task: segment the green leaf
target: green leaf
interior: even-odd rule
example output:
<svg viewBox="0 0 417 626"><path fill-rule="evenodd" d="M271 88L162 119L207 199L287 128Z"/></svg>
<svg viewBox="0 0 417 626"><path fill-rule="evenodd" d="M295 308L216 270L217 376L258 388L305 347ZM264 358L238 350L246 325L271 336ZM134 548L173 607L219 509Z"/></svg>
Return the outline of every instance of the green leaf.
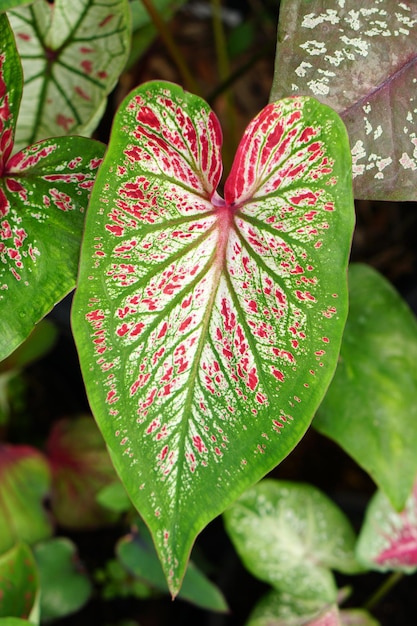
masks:
<svg viewBox="0 0 417 626"><path fill-rule="evenodd" d="M250 123L240 144L222 199L215 190L221 178L221 132L217 118L204 101L172 84L155 82L142 85L126 98L116 115L108 151L94 188L87 219L78 286L72 312L73 328L90 403L127 492L151 530L172 592L177 593L194 537L248 487L279 463L303 436L333 374L347 311L346 268L353 222L353 212L347 138L341 122L333 112L312 99L288 99L268 106Z"/></svg>
<svg viewBox="0 0 417 626"><path fill-rule="evenodd" d="M313 620L322 613L324 606L323 601L318 598L313 598L307 599L296 597L289 593L277 591L274 589L261 599L257 604L251 613L245 626L308 626L315 623ZM329 622L329 626L333 626L333 622Z"/></svg>
<svg viewBox="0 0 417 626"><path fill-rule="evenodd" d="M81 609L90 597L92 589L90 581L82 570L79 563L75 545L68 538L55 538L35 545L34 554L39 571L41 594L41 612L42 620L49 620L67 616Z"/></svg>
<svg viewBox="0 0 417 626"><path fill-rule="evenodd" d="M46 137L74 134L83 134L83 128L88 125L115 84L127 60L130 40L130 12L127 0L79 0L75 5L63 0L55 0L52 4L45 0L37 0L32 5L11 11L9 15L23 65L24 85L20 117L17 131L16 148L20 149Z"/></svg>
<svg viewBox="0 0 417 626"><path fill-rule="evenodd" d="M362 467L367 471L390 500L395 509L401 510L412 488L417 470L417 370L417 324L414 316L405 302L388 282L373 269L364 265L355 265L350 266L349 277L350 309L343 339L339 363L333 380L313 423L316 429L334 440Z"/></svg>
<svg viewBox="0 0 417 626"><path fill-rule="evenodd" d="M0 56L0 280L0 361L9 355L31 332L35 324L49 312L55 304L75 287L80 242L83 228L84 214L97 169L104 151L104 146L87 138L77 137L50 139L31 146L10 157L21 92L21 70L12 34L5 15L0 15L0 27L2 34L2 49Z"/></svg>
<svg viewBox="0 0 417 626"><path fill-rule="evenodd" d="M132 504L121 481L114 481L100 489L96 496L96 500L101 506L117 513L124 513L130 511L132 508Z"/></svg>
<svg viewBox="0 0 417 626"><path fill-rule="evenodd" d="M43 505L43 500L48 494L50 486L50 477L48 464L43 456L36 450L27 446L0 445L0 553L10 548L18 541L33 543L48 537L52 534L51 524Z"/></svg>
<svg viewBox="0 0 417 626"><path fill-rule="evenodd" d="M25 544L19 543L8 552L0 556L0 616L6 618L15 617L22 618L27 618L32 623L38 623L33 616L33 610L36 606L39 586L37 568L31 551ZM7 623L0 619L0 623Z"/></svg>
<svg viewBox="0 0 417 626"><path fill-rule="evenodd" d="M169 591L163 571L151 539L146 529L142 527L138 535L131 535L120 540L117 545L116 551L121 563L133 575L137 577L142 581L161 591L168 593ZM224 612L228 610L225 600L219 589L190 561L185 574L183 584L178 597L188 601L202 608L213 611Z"/></svg>
<svg viewBox="0 0 417 626"><path fill-rule="evenodd" d="M279 31L274 81L271 96L271 100L290 95L309 95L334 108L346 123L352 150L355 197L385 200L417 200L417 100L415 80L417 65L416 39L417 35L417 4L413 2L399 2L395 0L380 0L376 3L365 4L362 0L308 0L282 0L280 7Z"/></svg>
<svg viewBox="0 0 417 626"><path fill-rule="evenodd" d="M42 357L54 346L57 338L57 330L53 323L49 320L44 319L35 327L25 342L20 345L9 357L0 362L0 374L2 373L21 370Z"/></svg>
<svg viewBox="0 0 417 626"><path fill-rule="evenodd" d="M26 5L31 3L35 1L33 0L1 0L0 10L0 14L11 9Z"/></svg>
<svg viewBox="0 0 417 626"><path fill-rule="evenodd" d="M115 473L102 437L93 419L87 415L71 419L62 419L54 423L47 441L46 448L52 473L51 508L57 522L63 527L81 529L96 528L113 522L117 516L114 511L101 507L95 497L103 487L113 482L115 478Z"/></svg>
<svg viewBox="0 0 417 626"><path fill-rule="evenodd" d="M337 506L317 489L309 485L284 481L264 480L248 491L224 514L226 529L246 568L257 577L273 586L278 590L289 594L296 600L330 603L335 603L337 592L331 569L346 573L354 573L361 570L354 557L355 536L348 520Z"/></svg>

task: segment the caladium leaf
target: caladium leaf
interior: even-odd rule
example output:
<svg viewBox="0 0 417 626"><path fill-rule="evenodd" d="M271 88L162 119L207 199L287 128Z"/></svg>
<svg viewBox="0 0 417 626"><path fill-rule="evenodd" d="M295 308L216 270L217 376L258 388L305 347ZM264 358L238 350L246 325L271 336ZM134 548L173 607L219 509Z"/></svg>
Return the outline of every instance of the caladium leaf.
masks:
<svg viewBox="0 0 417 626"><path fill-rule="evenodd" d="M271 99L294 94L312 95L337 110L347 126L352 150L355 197L385 200L417 200L417 97L416 93L417 73L417 5L414 1L380 0L370 6L359 0L282 0L280 7L280 13L276 67Z"/></svg>
<svg viewBox="0 0 417 626"><path fill-rule="evenodd" d="M79 558L76 545L67 538L57 537L37 544L33 550L36 563L38 567L41 591L40 606L42 623L64 617L79 610L88 600L92 591L92 586Z"/></svg>
<svg viewBox="0 0 417 626"><path fill-rule="evenodd" d="M356 573L361 569L354 557L355 535L349 522L340 509L319 490L310 485L285 481L265 480L245 492L224 514L226 530L246 568L254 575L292 598L294 605L299 604L304 613L313 612L337 601L337 590L331 568L346 573Z"/></svg>
<svg viewBox="0 0 417 626"><path fill-rule="evenodd" d="M110 523L116 519L116 513L109 509L105 509L97 503L96 496L100 489L114 481L116 476L100 432L91 416L82 416L75 418L58 420L54 425L49 435L46 445L46 450L52 473L51 508L55 518L60 525L67 528L94 528Z"/></svg>
<svg viewBox="0 0 417 626"><path fill-rule="evenodd" d="M50 485L50 473L46 459L37 450L27 446L21 446L1 445L0 450L0 553L10 548L18 541L32 543L49 537L52 532L51 522L43 505L44 500L49 493Z"/></svg>
<svg viewBox="0 0 417 626"><path fill-rule="evenodd" d="M235 498L283 459L303 435L333 374L346 314L345 274L353 222L349 151L344 127L335 113L311 98L290 98L267 106L249 125L241 142L222 199L216 191L221 175L221 132L217 118L204 101L169 83L149 82L128 95L116 115L108 151L95 184L87 219L78 286L73 307L73 327L90 402L127 492L151 529L172 592L177 593L191 547L197 533Z"/></svg>
<svg viewBox="0 0 417 626"><path fill-rule="evenodd" d="M0 15L0 29L2 33L2 48L0 54L0 292L0 360L9 355L30 333L37 322L75 286L80 243L84 220L84 210L105 148L100 143L81 137L69 137L45 140L10 156L13 148L13 138L22 87L22 74L12 34L5 15Z"/></svg>
<svg viewBox="0 0 417 626"><path fill-rule="evenodd" d="M359 535L357 546L357 554L358 560L370 569L382 571L402 571L409 574L417 571L417 484L416 482L404 508L400 513L394 510L386 495L381 491L377 491L367 508L365 519Z"/></svg>
<svg viewBox="0 0 417 626"><path fill-rule="evenodd" d="M52 4L46 0L37 0L32 5L11 11L9 15L23 65L24 77L24 86L20 117L17 129L16 149L20 149L37 141L48 137L72 134L86 134L82 131L90 122L115 84L127 60L130 40L130 12L127 0L79 0L75 5L64 0L55 0Z"/></svg>
<svg viewBox="0 0 417 626"><path fill-rule="evenodd" d="M320 432L333 439L365 469L398 511L403 508L414 483L417 470L417 406L415 400L417 396L417 323L414 315L406 303L387 280L371 267L360 264L351 264L349 270L350 307L335 375L314 420L313 424Z"/></svg>

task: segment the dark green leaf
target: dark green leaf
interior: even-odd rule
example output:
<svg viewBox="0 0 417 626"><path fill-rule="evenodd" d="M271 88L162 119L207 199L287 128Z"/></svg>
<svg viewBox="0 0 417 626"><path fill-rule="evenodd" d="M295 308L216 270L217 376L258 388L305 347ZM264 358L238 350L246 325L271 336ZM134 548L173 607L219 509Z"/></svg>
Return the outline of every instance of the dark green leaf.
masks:
<svg viewBox="0 0 417 626"><path fill-rule="evenodd" d="M126 537L117 544L117 553L121 562L129 572L144 582L161 591L168 593L169 591L162 567L150 537L143 527L139 535ZM228 608L223 596L219 590L193 563L189 562L185 575L182 587L178 597L188 601L202 608L213 611L225 612Z"/></svg>
<svg viewBox="0 0 417 626"><path fill-rule="evenodd" d="M64 617L79 610L88 600L92 591L91 584L79 563L76 551L76 546L67 538L55 538L48 541L37 544L34 549L34 553L39 572L41 595L40 603L42 620L49 620Z"/></svg>
<svg viewBox="0 0 417 626"><path fill-rule="evenodd" d="M364 265L351 265L349 274L350 309L343 339L339 361L335 376L313 423L317 430L333 439L365 469L386 494L394 507L399 510L403 507L412 488L417 471L417 324L414 316L405 302L388 282L372 268Z"/></svg>

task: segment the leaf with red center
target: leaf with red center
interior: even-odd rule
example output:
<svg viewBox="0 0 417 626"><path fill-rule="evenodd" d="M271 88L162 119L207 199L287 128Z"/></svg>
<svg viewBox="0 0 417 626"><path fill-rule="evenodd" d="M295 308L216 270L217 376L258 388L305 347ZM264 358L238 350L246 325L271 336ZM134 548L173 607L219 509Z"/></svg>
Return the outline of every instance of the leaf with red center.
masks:
<svg viewBox="0 0 417 626"><path fill-rule="evenodd" d="M218 120L204 101L167 82L144 84L126 98L116 116L109 148L96 182L87 219L79 279L73 310L73 325L90 402L127 491L151 529L172 592L177 593L191 547L197 533L243 491L283 459L303 435L333 374L346 314L346 268L353 222L348 141L338 115L311 98L288 99L269 105L250 124L242 140L222 199L216 191L221 175L221 133Z"/></svg>
<svg viewBox="0 0 417 626"><path fill-rule="evenodd" d="M417 571L417 484L416 482L402 512L395 511L385 494L381 490L376 493L368 506L364 523L359 536L357 547L357 557L367 568L383 571L402 571L409 574Z"/></svg>
<svg viewBox="0 0 417 626"><path fill-rule="evenodd" d="M0 15L3 48L0 57L0 306L0 360L9 355L30 333L37 322L75 286L80 243L84 222L84 213L99 164L105 147L92 140L80 137L50 139L33 145L11 156L13 138L21 91L22 75L12 34L5 16Z"/></svg>
<svg viewBox="0 0 417 626"><path fill-rule="evenodd" d="M72 134L85 135L94 130L104 109L106 97L114 86L127 61L130 41L130 12L127 0L79 0L76 6L66 0L56 0L52 3L41 0L37 0L29 6L10 11L9 15L22 61L25 80L16 144L18 149L44 138Z"/></svg>

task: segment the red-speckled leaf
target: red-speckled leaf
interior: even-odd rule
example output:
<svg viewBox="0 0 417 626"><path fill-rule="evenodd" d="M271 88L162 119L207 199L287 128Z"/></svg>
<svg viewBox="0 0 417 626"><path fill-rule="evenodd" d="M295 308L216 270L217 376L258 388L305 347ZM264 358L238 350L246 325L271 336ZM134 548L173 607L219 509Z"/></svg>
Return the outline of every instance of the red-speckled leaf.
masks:
<svg viewBox="0 0 417 626"><path fill-rule="evenodd" d="M0 14L0 29L2 33L2 47L0 55L0 298L0 360L9 355L30 333L37 322L75 286L80 244L84 221L84 212L105 146L86 138L74 137L50 139L33 145L10 157L13 147L13 136L20 99L22 75L12 34L5 16Z"/></svg>
<svg viewBox="0 0 417 626"><path fill-rule="evenodd" d="M417 484L416 482L402 512L398 513L393 508L385 494L381 491L377 491L367 508L365 520L358 539L357 548L357 559L368 568L383 571L402 571L409 574L417 571Z"/></svg>
<svg viewBox="0 0 417 626"><path fill-rule="evenodd" d="M24 86L20 117L17 129L16 148L20 149L40 139L71 134L87 134L84 129L95 130L89 126L93 120L98 124L97 111L102 110L106 97L116 82L127 60L130 40L130 12L127 0L79 0L75 3L61 0L51 3L46 0L37 0L32 5L8 12L23 65Z"/></svg>
<svg viewBox="0 0 417 626"><path fill-rule="evenodd" d="M271 98L303 94L313 96L337 110L347 126L353 155L353 173L355 197L385 200L417 200L417 48L417 3L412 0L381 0L367 4L360 0L283 0L281 4L275 77Z"/></svg>
<svg viewBox="0 0 417 626"><path fill-rule="evenodd" d="M244 490L286 457L305 431L333 374L346 314L346 267L353 222L349 153L345 130L336 114L313 99L287 99L266 107L247 129L225 188L225 201L215 192L221 176L221 133L218 120L204 101L167 82L143 84L123 102L116 116L109 148L95 185L88 213L79 279L73 310L73 326L91 405L129 495L151 529L172 592L177 593L191 546L198 532Z"/></svg>

